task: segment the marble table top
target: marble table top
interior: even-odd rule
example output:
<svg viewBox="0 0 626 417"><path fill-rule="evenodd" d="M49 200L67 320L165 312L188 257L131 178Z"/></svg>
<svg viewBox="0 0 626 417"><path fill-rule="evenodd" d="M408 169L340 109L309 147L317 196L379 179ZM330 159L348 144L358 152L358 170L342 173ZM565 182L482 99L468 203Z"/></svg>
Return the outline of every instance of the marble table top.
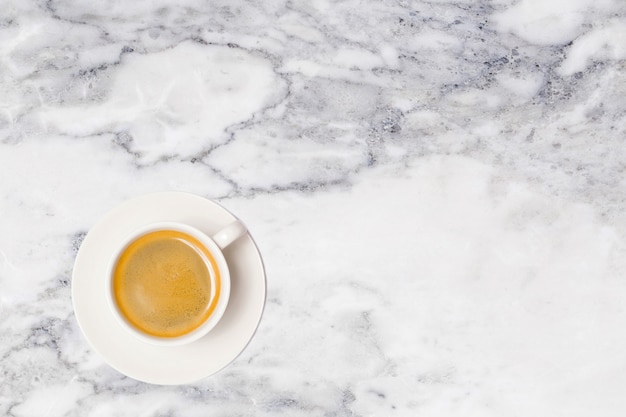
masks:
<svg viewBox="0 0 626 417"><path fill-rule="evenodd" d="M0 15L0 415L7 416L355 416L623 416L626 411L626 29L626 4L621 0L517 0L249 1L158 0L88 2L75 0L3 0ZM103 214L130 198L155 191L186 191L217 201L246 222L264 257L268 286L265 312L255 337L240 356L219 373L188 385L154 385L136 381L114 370L90 346L78 327L71 300L72 267L83 238Z"/></svg>

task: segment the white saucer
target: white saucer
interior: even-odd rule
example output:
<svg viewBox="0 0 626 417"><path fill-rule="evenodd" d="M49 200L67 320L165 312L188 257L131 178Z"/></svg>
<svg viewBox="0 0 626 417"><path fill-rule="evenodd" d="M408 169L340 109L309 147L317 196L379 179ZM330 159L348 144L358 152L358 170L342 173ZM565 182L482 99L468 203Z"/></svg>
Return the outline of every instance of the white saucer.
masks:
<svg viewBox="0 0 626 417"><path fill-rule="evenodd" d="M75 262L72 279L72 298L77 321L88 342L113 368L132 378L153 384L172 385L190 383L211 375L228 365L243 351L256 331L265 305L266 291L265 272L260 254L250 235L242 236L223 251L231 273L231 293L227 309L219 323L208 335L193 343L178 347L153 346L137 339L119 325L110 311L106 301L104 289L104 279L108 260L115 246L131 231L147 223L166 221L185 222L211 235L236 219L233 215L216 203L195 195L176 192L165 192L146 195L133 199L110 211L89 232L82 243Z"/></svg>

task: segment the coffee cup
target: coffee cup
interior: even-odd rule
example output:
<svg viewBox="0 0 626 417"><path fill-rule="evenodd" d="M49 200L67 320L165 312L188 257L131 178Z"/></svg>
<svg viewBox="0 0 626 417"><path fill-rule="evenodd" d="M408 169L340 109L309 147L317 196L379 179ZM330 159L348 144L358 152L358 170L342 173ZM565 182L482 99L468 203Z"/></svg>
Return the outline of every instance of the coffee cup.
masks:
<svg viewBox="0 0 626 417"><path fill-rule="evenodd" d="M120 325L136 337L150 344L165 346L178 346L190 343L204 336L215 327L225 312L230 293L230 273L222 250L247 232L241 221L235 221L210 236L192 226L178 222L162 222L145 225L134 231L119 244L109 263L106 284L106 296L110 308Z"/></svg>

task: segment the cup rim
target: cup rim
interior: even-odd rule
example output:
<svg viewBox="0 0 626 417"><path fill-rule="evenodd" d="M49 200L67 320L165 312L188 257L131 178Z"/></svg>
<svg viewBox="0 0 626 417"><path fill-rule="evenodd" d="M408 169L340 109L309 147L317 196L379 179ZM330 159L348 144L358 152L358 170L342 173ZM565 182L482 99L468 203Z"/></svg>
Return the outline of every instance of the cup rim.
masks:
<svg viewBox="0 0 626 417"><path fill-rule="evenodd" d="M118 323L135 337L149 344L161 346L179 346L191 343L201 338L207 334L218 324L224 313L229 300L230 292L230 272L222 250L209 235L194 227L182 222L168 221L145 224L129 233L117 246L108 263L105 282L105 292L109 308ZM119 309L113 291L113 271L121 255L130 244L142 236L159 230L172 230L186 233L199 240L213 256L220 272L220 295L214 310L210 315L201 325L190 332L179 336L171 337L161 337L148 334L138 329L127 320Z"/></svg>

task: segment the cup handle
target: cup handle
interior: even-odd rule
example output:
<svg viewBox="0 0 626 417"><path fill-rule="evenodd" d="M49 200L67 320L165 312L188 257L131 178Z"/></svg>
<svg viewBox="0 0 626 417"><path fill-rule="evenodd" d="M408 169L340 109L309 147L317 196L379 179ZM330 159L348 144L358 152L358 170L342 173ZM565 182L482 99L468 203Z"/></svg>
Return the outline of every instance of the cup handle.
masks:
<svg viewBox="0 0 626 417"><path fill-rule="evenodd" d="M225 248L247 232L247 229L243 223L236 219L235 221L226 226L211 237L221 249Z"/></svg>

